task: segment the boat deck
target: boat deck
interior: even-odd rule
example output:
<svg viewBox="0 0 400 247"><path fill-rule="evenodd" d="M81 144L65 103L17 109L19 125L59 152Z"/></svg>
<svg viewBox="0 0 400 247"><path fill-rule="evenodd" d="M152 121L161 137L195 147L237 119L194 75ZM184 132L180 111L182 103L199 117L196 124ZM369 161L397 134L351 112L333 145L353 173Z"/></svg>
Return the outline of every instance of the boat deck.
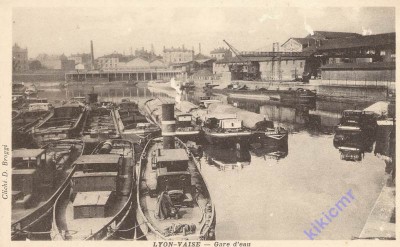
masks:
<svg viewBox="0 0 400 247"><path fill-rule="evenodd" d="M178 212L179 218L177 219L170 219L160 220L155 217L157 201L157 197L151 198L148 192L148 185L153 186L156 182L156 170L152 170L150 161L146 166L141 167L143 170L141 175L142 179L140 187L140 206L148 222L158 231L163 234L166 228L180 224L196 225L196 231L184 237L187 238L191 238L200 235L201 229L204 224L205 217L203 212L205 212L205 207L208 201L200 192L205 190L204 186L205 186L201 176L198 171L195 164L191 161L189 161L189 171L191 175L192 186L198 188L196 193L191 193L193 200L193 207L181 207ZM162 143L157 143L151 147L147 153L149 162L151 159L151 154L159 148L162 148ZM180 233L169 236L172 238L183 237L183 233ZM168 234L163 236L168 237Z"/></svg>
<svg viewBox="0 0 400 247"><path fill-rule="evenodd" d="M70 236L70 240L82 240L88 237L98 231L110 222L113 218L119 211L128 201L128 196L117 196L112 200L110 200L109 210L105 218L86 218L74 219L73 209L73 205L71 201L65 200L61 206L60 210L66 212L62 217L58 219L58 229L61 231L68 231Z"/></svg>
<svg viewBox="0 0 400 247"><path fill-rule="evenodd" d="M73 168L72 165L75 160L81 155L84 147L81 143L77 142L75 143L62 142L53 144L48 148L47 155L47 162L49 163L56 162L54 163L56 170L56 178L53 187L41 187L35 199L36 202L33 207L26 209L22 207L12 207L12 222L16 222L33 213L38 209L44 205L54 194L65 180L71 172ZM74 145L74 150L71 150L71 145Z"/></svg>
<svg viewBox="0 0 400 247"><path fill-rule="evenodd" d="M63 232L67 231L65 238L68 240L82 240L90 236L100 230L112 221L113 219L124 206L128 203L130 194L133 188L132 186L134 177L134 161L131 157L133 151L125 146L124 143L118 144L116 142L110 154L124 154L123 168L117 179L120 183L119 190L113 193L105 205L105 217L82 218L74 219L74 212L73 203L69 198L69 196L65 196L64 199L60 198L59 204L56 208L57 211L56 216L56 221L58 232ZM101 195L108 192L106 191L91 191L85 193L95 195ZM64 193L70 193L69 189Z"/></svg>
<svg viewBox="0 0 400 247"><path fill-rule="evenodd" d="M90 112L87 120L86 123L83 134L86 135L91 136L95 135L96 136L101 135L107 138L112 135L116 135L117 133L116 129L117 129L116 123L115 123L113 114L111 109L99 108L101 109L95 109Z"/></svg>

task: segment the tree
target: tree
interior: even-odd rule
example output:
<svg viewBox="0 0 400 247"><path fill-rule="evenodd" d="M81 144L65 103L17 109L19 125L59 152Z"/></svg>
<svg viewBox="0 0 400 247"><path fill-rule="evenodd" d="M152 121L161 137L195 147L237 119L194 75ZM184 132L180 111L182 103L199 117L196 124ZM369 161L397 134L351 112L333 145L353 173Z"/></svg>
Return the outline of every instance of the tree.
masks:
<svg viewBox="0 0 400 247"><path fill-rule="evenodd" d="M41 69L42 67L41 63L39 62L41 61L36 60L32 60L34 61L29 62L29 69L34 71L37 70Z"/></svg>

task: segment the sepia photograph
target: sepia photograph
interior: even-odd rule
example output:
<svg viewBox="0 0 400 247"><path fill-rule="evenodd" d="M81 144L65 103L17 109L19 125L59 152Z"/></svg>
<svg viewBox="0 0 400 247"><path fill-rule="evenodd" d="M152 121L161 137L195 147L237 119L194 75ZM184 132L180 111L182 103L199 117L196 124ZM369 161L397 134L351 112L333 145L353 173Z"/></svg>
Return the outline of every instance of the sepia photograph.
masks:
<svg viewBox="0 0 400 247"><path fill-rule="evenodd" d="M1 78L10 90L1 92L4 121L9 121L11 128L4 128L0 144L2 203L12 205L1 213L2 224L1 237L14 243L18 241L85 241L89 240L138 241L154 247L208 246L221 247L251 247L254 240L299 240L307 245L310 240L340 240L373 243L396 243L396 5L364 6L360 0L357 5L275 5L268 3L235 5L226 1L206 4L168 1L158 4L135 1L127 4L87 5L18 4L10 7L10 37L1 41L10 52L3 53L6 77Z"/></svg>

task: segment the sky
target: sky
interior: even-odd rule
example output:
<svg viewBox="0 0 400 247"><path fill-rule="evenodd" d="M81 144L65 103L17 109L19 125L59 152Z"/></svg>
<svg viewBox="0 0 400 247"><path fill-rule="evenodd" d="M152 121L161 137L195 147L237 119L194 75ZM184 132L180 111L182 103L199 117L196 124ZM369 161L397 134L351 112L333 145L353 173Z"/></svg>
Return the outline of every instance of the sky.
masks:
<svg viewBox="0 0 400 247"><path fill-rule="evenodd" d="M390 7L376 8L275 8L212 7L144 8L57 8L19 7L13 9L13 22L12 31L13 43L17 43L22 47L28 47L28 58L34 58L41 53L53 54L90 53L90 40L94 41L94 53L96 57L116 51L120 53L130 54L130 49L143 48L150 50L153 43L156 54L161 54L163 48L177 47L194 48L196 53L201 42L202 54L208 55L211 50L218 47L228 47L223 43L224 39L241 51L264 51L272 50L272 43L277 41L281 44L291 37L304 37L313 31L331 31L354 32L362 34L374 34L390 32L395 32L395 9Z"/></svg>

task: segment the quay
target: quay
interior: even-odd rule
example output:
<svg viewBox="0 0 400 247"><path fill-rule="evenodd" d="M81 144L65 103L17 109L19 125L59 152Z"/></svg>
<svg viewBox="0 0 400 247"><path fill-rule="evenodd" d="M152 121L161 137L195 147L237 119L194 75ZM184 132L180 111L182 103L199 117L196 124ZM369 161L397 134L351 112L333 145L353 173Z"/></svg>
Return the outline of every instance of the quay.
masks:
<svg viewBox="0 0 400 247"><path fill-rule="evenodd" d="M166 69L155 69L151 70L143 69L144 70L126 71L98 71L76 72L71 72L65 73L65 82L97 81L104 81L108 82L117 81L138 81L161 80L170 80L171 78L184 76L186 74L180 70Z"/></svg>

